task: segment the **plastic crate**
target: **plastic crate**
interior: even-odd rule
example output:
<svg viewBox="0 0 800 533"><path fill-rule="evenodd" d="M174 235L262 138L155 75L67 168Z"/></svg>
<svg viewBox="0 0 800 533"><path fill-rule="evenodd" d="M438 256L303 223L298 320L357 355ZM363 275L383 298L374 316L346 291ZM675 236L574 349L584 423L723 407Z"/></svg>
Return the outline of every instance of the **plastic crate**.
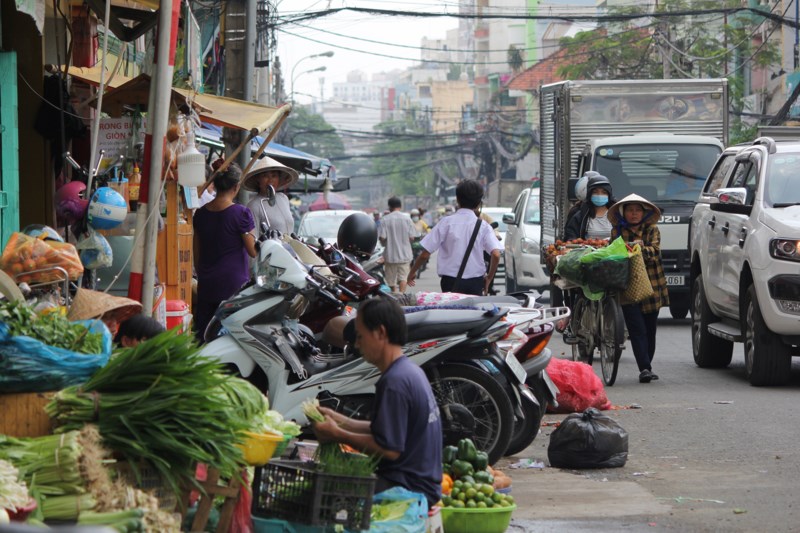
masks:
<svg viewBox="0 0 800 533"><path fill-rule="evenodd" d="M338 476L316 472L316 465L297 461L274 460L263 467L256 469L253 487L253 516L268 518L275 518L317 526L340 524L349 529L369 529L371 508L376 481L375 476L366 477Z"/></svg>

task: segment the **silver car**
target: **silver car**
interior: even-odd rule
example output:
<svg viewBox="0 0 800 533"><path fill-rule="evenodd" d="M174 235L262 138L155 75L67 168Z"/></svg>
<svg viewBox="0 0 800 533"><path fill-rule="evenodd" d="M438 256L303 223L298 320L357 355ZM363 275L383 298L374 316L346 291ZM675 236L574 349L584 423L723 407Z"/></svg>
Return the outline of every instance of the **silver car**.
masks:
<svg viewBox="0 0 800 533"><path fill-rule="evenodd" d="M539 192L539 188L530 188L521 192L517 198L512 213L504 215L502 219L508 228L505 239L505 266L506 292L534 289L541 290L549 289L550 278L540 259L540 240L541 230Z"/></svg>

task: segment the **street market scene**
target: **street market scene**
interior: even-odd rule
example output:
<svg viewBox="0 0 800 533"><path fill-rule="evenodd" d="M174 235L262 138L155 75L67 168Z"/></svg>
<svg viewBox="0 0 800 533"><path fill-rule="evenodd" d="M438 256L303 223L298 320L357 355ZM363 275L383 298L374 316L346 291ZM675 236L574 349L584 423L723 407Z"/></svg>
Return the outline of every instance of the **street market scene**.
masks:
<svg viewBox="0 0 800 533"><path fill-rule="evenodd" d="M383 0L7 0L0 3L0 516L0 533L58 532L404 533L800 531L800 507L793 501L800 464L793 397L800 379L800 93L800 6L798 0L464 0L424 4Z"/></svg>

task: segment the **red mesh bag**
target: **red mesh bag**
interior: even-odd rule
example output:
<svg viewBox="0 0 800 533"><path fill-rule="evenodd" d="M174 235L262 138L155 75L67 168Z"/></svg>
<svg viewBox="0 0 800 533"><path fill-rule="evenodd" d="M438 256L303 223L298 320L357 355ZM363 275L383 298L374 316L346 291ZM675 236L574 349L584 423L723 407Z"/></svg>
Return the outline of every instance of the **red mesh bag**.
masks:
<svg viewBox="0 0 800 533"><path fill-rule="evenodd" d="M605 392L603 383L590 366L585 363L562 359L552 358L547 368L548 374L559 389L559 393L557 397L558 408L554 409L548 407L548 412L563 413L582 412L591 407L601 410L607 410L611 408L611 404Z"/></svg>

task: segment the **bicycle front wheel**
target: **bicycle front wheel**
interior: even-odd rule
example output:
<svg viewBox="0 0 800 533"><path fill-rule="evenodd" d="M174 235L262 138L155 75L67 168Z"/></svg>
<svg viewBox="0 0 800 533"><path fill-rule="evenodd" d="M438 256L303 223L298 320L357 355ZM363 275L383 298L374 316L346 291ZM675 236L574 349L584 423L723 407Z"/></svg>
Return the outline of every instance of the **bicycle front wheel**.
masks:
<svg viewBox="0 0 800 533"><path fill-rule="evenodd" d="M607 386L612 386L615 382L617 376L619 360L624 343L624 320L621 308L615 297L605 297L602 303L600 356L601 356L601 365L604 382Z"/></svg>

